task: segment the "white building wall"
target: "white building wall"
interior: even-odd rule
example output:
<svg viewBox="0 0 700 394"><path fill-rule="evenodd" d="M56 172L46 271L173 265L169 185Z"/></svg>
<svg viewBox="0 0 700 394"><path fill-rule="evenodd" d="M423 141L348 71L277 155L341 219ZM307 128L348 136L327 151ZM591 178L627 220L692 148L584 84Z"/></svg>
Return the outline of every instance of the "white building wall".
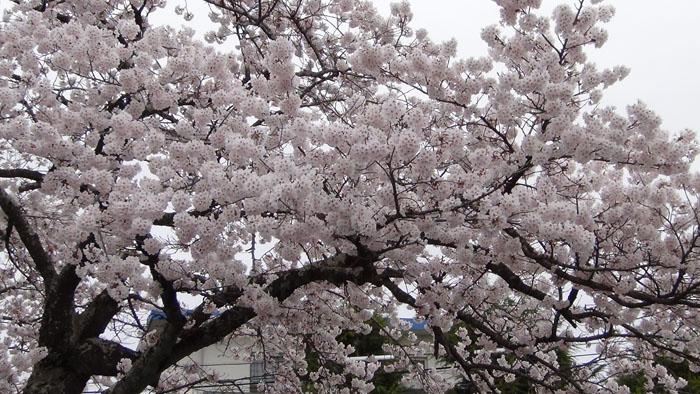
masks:
<svg viewBox="0 0 700 394"><path fill-rule="evenodd" d="M200 350L192 355L192 359L197 362L201 368L210 373L215 373L220 381L233 383L228 391L222 391L235 393L255 391L255 384L252 384L250 377L252 360L246 359L239 359L231 355L237 349L243 347L243 344L235 341L225 341L210 346ZM200 393L212 392L221 393L221 389L213 388L209 389L203 388Z"/></svg>

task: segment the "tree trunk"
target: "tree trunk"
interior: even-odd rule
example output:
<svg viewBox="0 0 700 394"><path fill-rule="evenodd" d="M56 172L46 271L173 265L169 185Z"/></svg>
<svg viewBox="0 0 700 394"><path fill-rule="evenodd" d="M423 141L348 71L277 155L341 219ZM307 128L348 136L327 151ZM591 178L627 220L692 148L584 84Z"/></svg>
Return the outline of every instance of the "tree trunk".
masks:
<svg viewBox="0 0 700 394"><path fill-rule="evenodd" d="M53 357L49 355L34 366L33 371L23 392L25 394L81 394L89 378L90 377L79 373L70 368L67 357Z"/></svg>

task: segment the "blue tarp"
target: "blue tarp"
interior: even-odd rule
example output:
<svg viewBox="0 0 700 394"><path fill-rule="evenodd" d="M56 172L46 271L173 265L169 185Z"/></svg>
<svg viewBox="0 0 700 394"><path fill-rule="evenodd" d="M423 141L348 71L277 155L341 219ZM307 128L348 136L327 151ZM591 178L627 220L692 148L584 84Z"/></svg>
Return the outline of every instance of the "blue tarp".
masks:
<svg viewBox="0 0 700 394"><path fill-rule="evenodd" d="M410 325L410 330L413 331L423 331L427 329L427 322L425 321L418 321L414 318L401 318L401 320L408 322Z"/></svg>

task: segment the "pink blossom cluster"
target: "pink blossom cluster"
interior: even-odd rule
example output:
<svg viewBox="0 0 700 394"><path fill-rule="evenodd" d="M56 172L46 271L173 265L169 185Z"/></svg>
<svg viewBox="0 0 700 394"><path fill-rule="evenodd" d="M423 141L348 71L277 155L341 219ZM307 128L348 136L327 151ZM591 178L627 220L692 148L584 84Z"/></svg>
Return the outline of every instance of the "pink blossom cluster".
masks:
<svg viewBox="0 0 700 394"><path fill-rule="evenodd" d="M409 3L395 3L385 18L367 1L329 0L208 1L213 29L200 41L192 29L157 26L152 15L164 12L166 1L81 1L75 2L19 2L0 27L0 308L0 392L74 384L121 392L182 390L218 378L186 360L199 349L232 341L239 344L221 351L231 357L284 358L271 382L260 384L263 390L294 393L308 386L319 392L370 392L379 371L403 373L432 392L449 388L449 381L415 361L428 352L447 358L476 389L487 393L500 383L524 379L549 392L625 392L614 376L640 370L659 389L676 392L685 384L657 361L659 356L686 362L693 371L700 369L698 223L700 178L688 170L697 152L693 131L667 132L653 111L639 101L621 111L600 104L605 90L630 74L624 65L601 70L587 58L587 52L604 44L614 8L594 0L542 10L539 0L498 0L502 21L481 31L489 49L487 57L459 59L455 40L434 43L425 31L412 29ZM368 334L377 315L388 322L380 334L394 362L352 360L355 349L339 340L340 333ZM425 324L430 340L408 331L397 315L408 311ZM591 359L566 372L560 353L575 354L595 348ZM151 332L144 317L155 307L165 314L165 330ZM175 12L188 22L196 12L178 3ZM137 350L133 338L144 338Z"/></svg>

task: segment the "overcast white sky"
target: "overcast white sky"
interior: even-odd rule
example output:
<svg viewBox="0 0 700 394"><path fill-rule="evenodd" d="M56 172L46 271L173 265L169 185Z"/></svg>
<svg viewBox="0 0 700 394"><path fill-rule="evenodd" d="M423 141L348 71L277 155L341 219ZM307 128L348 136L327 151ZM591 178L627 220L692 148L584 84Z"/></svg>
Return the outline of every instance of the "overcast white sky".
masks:
<svg viewBox="0 0 700 394"><path fill-rule="evenodd" d="M700 112L700 0L603 0L617 8L616 16L607 26L610 38L602 49L589 49L590 56L601 68L622 64L631 68L632 72L627 79L607 91L603 102L622 109L640 99L645 102L663 118L663 127L673 132L687 127L700 133L700 116L696 116L696 112ZM413 28L425 27L435 41L447 40L453 37L457 39L459 52L463 56L481 56L486 54L486 46L480 39L481 28L499 21L498 8L492 0L409 0L414 13ZM208 30L207 7L199 0L171 0L171 4L189 5L189 9L196 14L192 26L201 26L203 31ZM374 0L377 10L388 15L391 2L400 0ZM542 10L551 10L556 4L567 3L574 4L575 0L544 0ZM163 23L169 18L162 14L154 23ZM181 20L170 20L178 25Z"/></svg>
<svg viewBox="0 0 700 394"><path fill-rule="evenodd" d="M623 64L631 68L632 72L624 81L607 90L603 102L617 107L621 110L640 99L645 102L663 118L663 127L672 132L688 127L700 134L700 107L700 0L604 0L616 7L616 17L607 25L609 40L602 49L588 49L589 57L602 68ZM481 28L499 21L498 7L490 0L410 0L414 14L413 27L426 29L435 42L457 38L459 54L466 57L486 55L486 46L480 38ZM194 25L208 31L207 9L197 0L188 0L189 9L195 13ZM398 0L373 0L379 11L388 15L391 3ZM567 2L573 4L574 0L544 0L543 10L551 10L555 5ZM399 314L406 316L414 315L402 308ZM174 0L174 4L184 4L186 0ZM177 24L181 21L171 21Z"/></svg>
<svg viewBox="0 0 700 394"><path fill-rule="evenodd" d="M628 65L632 71L625 81L607 90L605 102L621 109L639 99L645 102L663 118L663 127L673 132L686 127L700 133L700 55L700 0L605 0L605 3L615 5L616 17L607 25L609 39L604 48L589 50L592 59L601 66ZM482 27L498 22L498 8L491 0L410 0L414 14L413 26L426 28L434 40L445 40L453 37L457 39L460 55L471 56L486 54L486 47L479 36ZM543 9L550 9L557 4L575 2L568 0L544 0ZM391 0L374 0L380 11L388 12Z"/></svg>
<svg viewBox="0 0 700 394"><path fill-rule="evenodd" d="M605 0L616 7L618 13L608 26L610 41L601 49L588 51L592 58L602 67L624 64L632 68L632 72L626 80L607 91L604 102L623 108L639 99L645 102L663 118L665 128L672 132L688 127L700 133L700 53L700 0ZM414 16L413 26L426 28L433 39L437 41L457 38L459 53L465 56L480 56L486 54L486 47L480 38L480 31L486 25L498 22L498 9L491 0L411 0ZM188 0L190 9L196 12L195 23L203 29L207 30L206 8L201 0ZM388 13L390 0L373 0L382 13ZM544 0L544 9L551 9L554 5L574 0ZM8 6L8 0L0 0L0 12ZM175 4L185 4L185 0L171 0ZM180 24L180 20L172 20L173 24ZM158 18L158 23L169 18Z"/></svg>
<svg viewBox="0 0 700 394"><path fill-rule="evenodd" d="M700 74L700 0L604 0L617 8L617 14L608 26L609 40L603 48L588 52L601 67L622 64L629 66L633 71L624 82L607 90L604 102L617 106L621 109L639 99L645 102L663 118L665 128L672 132L688 127L700 133ZM467 56L478 56L486 54L486 47L480 38L480 31L486 25L498 22L498 9L491 0L410 0L414 14L413 26L426 28L433 39L439 41L456 37L460 54ZM196 12L195 22L205 30L207 9L200 0L171 0L172 4L189 4L190 9ZM373 0L381 13L388 13L391 0ZM566 2L574 4L574 0L544 0L543 9L551 9L554 5ZM8 6L4 0L0 0L0 11ZM161 22L166 18L156 18Z"/></svg>

